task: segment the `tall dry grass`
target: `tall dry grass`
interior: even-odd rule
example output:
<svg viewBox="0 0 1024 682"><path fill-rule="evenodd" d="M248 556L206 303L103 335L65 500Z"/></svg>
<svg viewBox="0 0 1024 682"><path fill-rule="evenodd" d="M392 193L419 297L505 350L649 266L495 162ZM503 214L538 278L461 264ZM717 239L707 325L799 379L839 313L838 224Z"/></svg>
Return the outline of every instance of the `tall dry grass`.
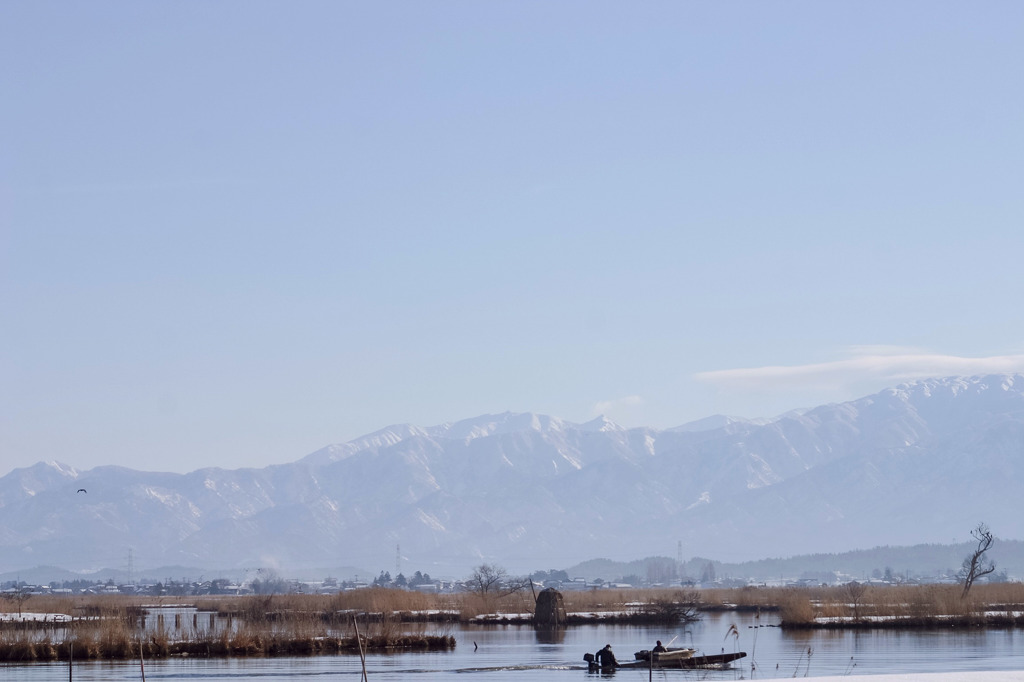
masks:
<svg viewBox="0 0 1024 682"><path fill-rule="evenodd" d="M299 655L325 653L356 653L358 649L352 615L357 614L363 648L370 651L391 649L432 650L453 648L455 642L448 626L407 622L403 612L434 605L425 595L370 589L356 599L344 596L277 595L203 600L189 604L218 615L157 614L153 608L144 620L147 609L154 606L183 606L181 600L143 598L114 595L42 598L32 605L35 612L61 613L74 618L71 623L44 622L0 623L0 661L66 660L70 654L76 659L130 659L142 654L149 659L181 654L205 656Z"/></svg>
<svg viewBox="0 0 1024 682"><path fill-rule="evenodd" d="M961 598L961 586L935 584L898 586L874 585L791 588L764 588L717 591L704 591L709 603L755 604L760 608L778 610L784 625L809 625L820 619L831 621L833 625L931 625L950 622L979 624L984 623L1024 625L1024 619L1017 615L1024 610L1024 583L976 585L967 598Z"/></svg>
<svg viewBox="0 0 1024 682"><path fill-rule="evenodd" d="M191 599L188 604L217 615L199 622L165 623L165 627L139 630L146 607L184 604L180 598L135 597L116 595L32 598L25 611L67 614L75 619L73 626L50 623L0 626L0 661L65 660L71 648L76 658L131 658L142 648L147 658L183 653L205 656L303 654L356 650L356 621L365 647L374 650L452 646L451 623L486 613L533 614L534 594L529 590L502 597L461 594L431 594L378 587L329 595L220 596ZM977 584L965 600L958 585L850 586L792 588L756 587L699 590L694 598L701 609L777 610L784 625L810 626L831 618L832 626L875 626L880 618L893 627L961 623L1024 627L1024 583ZM681 589L598 589L562 592L564 605L568 613L658 612L681 601Z"/></svg>
<svg viewBox="0 0 1024 682"><path fill-rule="evenodd" d="M799 590L793 590L786 592L781 592L777 595L778 599L777 608L783 623L805 625L813 622L818 614L818 610L809 595Z"/></svg>

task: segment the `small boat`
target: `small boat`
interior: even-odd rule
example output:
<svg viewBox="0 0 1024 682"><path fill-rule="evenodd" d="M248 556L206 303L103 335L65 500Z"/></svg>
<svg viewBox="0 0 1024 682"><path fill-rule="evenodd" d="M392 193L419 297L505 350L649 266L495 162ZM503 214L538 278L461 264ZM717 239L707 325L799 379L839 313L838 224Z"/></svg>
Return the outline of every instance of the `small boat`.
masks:
<svg viewBox="0 0 1024 682"><path fill-rule="evenodd" d="M656 653L653 661L650 660L650 652L646 650L641 651L634 654L636 660L618 664L618 668L698 669L707 668L719 668L746 656L746 652L725 653L714 655L696 656L694 649L671 649L666 652ZM596 664L594 655L587 653L584 657L590 671L594 672L604 670Z"/></svg>
<svg viewBox="0 0 1024 682"><path fill-rule="evenodd" d="M683 659L691 658L697 651L691 648L671 648L660 652L653 652L649 650L642 650L634 653L635 660L640 661L650 661L653 654L655 664L659 663L663 665L667 665L675 663Z"/></svg>
<svg viewBox="0 0 1024 682"><path fill-rule="evenodd" d="M737 652L712 655L698 656L694 655L686 658L682 658L669 662L655 662L654 667L659 667L665 669L692 669L715 668L723 667L732 662L746 656L746 652Z"/></svg>

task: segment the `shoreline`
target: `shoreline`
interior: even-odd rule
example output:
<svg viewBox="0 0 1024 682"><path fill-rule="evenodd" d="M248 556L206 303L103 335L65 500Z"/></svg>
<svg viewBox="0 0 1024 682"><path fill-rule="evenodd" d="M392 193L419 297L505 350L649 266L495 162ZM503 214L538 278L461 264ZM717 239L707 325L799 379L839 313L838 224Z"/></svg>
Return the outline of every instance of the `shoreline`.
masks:
<svg viewBox="0 0 1024 682"><path fill-rule="evenodd" d="M288 637L243 633L234 638L223 637L174 641L159 641L151 636L143 640L127 637L112 638L106 637L80 638L54 643L47 640L6 643L0 647L0 663L34 663L39 662L120 660L127 661L139 659L141 646L143 659L150 660L174 658L264 658L343 655L360 655L360 645L354 637ZM424 636L378 637L360 637L363 653L451 651L457 646L453 636Z"/></svg>

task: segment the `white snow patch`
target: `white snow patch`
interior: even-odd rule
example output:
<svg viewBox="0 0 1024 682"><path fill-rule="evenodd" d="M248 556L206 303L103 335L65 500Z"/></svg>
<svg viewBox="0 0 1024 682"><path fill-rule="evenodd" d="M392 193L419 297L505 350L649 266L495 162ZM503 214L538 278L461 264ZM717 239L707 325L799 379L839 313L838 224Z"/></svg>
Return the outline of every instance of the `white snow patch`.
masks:
<svg viewBox="0 0 1024 682"><path fill-rule="evenodd" d="M947 673L912 673L872 675L863 677L871 682L1024 682L1024 671L978 671L972 672L956 671ZM836 677L825 677L803 678L805 682L834 682Z"/></svg>
<svg viewBox="0 0 1024 682"><path fill-rule="evenodd" d="M46 462L48 466L56 469L59 473L67 475L73 478L77 478L78 474L77 470L75 468L64 465L54 459Z"/></svg>
<svg viewBox="0 0 1024 682"><path fill-rule="evenodd" d="M524 537L527 533L526 528L521 525L509 530L506 537L510 540L518 540Z"/></svg>
<svg viewBox="0 0 1024 682"><path fill-rule="evenodd" d="M749 456L752 461L748 466L748 471L753 478L747 482L747 489L754 489L769 485L779 480L779 476L775 475L771 467L766 460L756 453L750 453Z"/></svg>
<svg viewBox="0 0 1024 682"><path fill-rule="evenodd" d="M573 455L561 452L562 458L574 468L574 469L579 470L583 468L583 466L579 459Z"/></svg>
<svg viewBox="0 0 1024 682"><path fill-rule="evenodd" d="M12 613L0 613L0 621L13 622L45 622L58 623L69 622L73 619L70 615L59 613L37 613L23 612L22 614Z"/></svg>
<svg viewBox="0 0 1024 682"><path fill-rule="evenodd" d="M417 509L417 515L422 523L432 530L442 532L446 530L445 526L440 521L437 517L424 511L421 509Z"/></svg>
<svg viewBox="0 0 1024 682"><path fill-rule="evenodd" d="M150 496L155 498L165 505L170 505L174 503L176 496L175 494L160 493L156 488L146 487L145 492Z"/></svg>

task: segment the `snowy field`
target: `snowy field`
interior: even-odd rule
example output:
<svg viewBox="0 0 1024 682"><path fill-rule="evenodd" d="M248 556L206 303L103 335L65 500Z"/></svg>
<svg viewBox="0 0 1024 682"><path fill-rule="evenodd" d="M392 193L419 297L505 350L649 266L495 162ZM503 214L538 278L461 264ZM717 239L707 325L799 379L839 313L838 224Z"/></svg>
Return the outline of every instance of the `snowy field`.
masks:
<svg viewBox="0 0 1024 682"><path fill-rule="evenodd" d="M1024 682L1024 671L1004 671L962 672L946 673L915 673L860 676L856 677L873 682ZM818 682L835 682L836 676L800 678L807 681Z"/></svg>
<svg viewBox="0 0 1024 682"><path fill-rule="evenodd" d="M57 613L41 613L25 612L21 614L15 613L0 613L0 620L4 621L15 622L21 621L26 622L30 621L55 623L60 622L67 622L72 619L70 615Z"/></svg>

